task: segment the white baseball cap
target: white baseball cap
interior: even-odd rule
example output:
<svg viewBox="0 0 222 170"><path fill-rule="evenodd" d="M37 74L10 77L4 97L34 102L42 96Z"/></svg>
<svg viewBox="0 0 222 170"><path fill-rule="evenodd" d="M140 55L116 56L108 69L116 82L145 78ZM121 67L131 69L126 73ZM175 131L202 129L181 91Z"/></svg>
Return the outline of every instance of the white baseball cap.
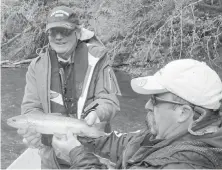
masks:
<svg viewBox="0 0 222 170"><path fill-rule="evenodd" d="M164 67L157 72L152 76L142 77L136 78L131 80L132 89L136 92L140 94L157 94L166 92L170 92L178 96L195 105L210 109L216 110L219 109L221 104L220 101L222 98L222 83L219 77L216 72L206 65L206 63L191 59L179 59L181 60L176 60L169 63Z"/></svg>

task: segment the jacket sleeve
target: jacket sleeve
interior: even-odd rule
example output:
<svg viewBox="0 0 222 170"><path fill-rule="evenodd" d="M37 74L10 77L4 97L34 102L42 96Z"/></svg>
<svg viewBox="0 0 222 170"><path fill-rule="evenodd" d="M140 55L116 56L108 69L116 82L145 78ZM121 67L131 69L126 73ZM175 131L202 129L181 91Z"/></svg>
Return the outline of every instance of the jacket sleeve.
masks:
<svg viewBox="0 0 222 170"><path fill-rule="evenodd" d="M108 122L115 116L116 112L116 111L120 110L119 102L117 97L116 94L120 94L120 93L117 81L114 73L112 69L109 65L107 65L99 71L98 76L96 82L94 94L95 98L94 101L89 104L85 109L86 110L90 110L97 102L98 104L95 111L100 119L100 121L108 121Z"/></svg>
<svg viewBox="0 0 222 170"><path fill-rule="evenodd" d="M116 111L120 110L119 102L117 98L116 94L118 91L117 89L118 85L115 79L115 76L113 71L111 67L109 66L107 66L104 70L100 72L98 79L98 80L95 91L95 96L97 101L101 100L102 98L103 102L101 104L100 103L96 109L96 112L101 121L109 121L115 116L116 112ZM100 86L103 85L103 87Z"/></svg>
<svg viewBox="0 0 222 170"><path fill-rule="evenodd" d="M26 83L24 95L23 100L21 106L21 114L33 113L31 112L36 111L40 111L38 112L43 113L43 108L41 103L40 100L37 89L37 85L35 77L34 63L36 61L31 61L33 62L29 65L28 70L26 74Z"/></svg>
<svg viewBox="0 0 222 170"><path fill-rule="evenodd" d="M79 168L84 169L96 168L97 169L105 169L109 167L109 165L116 164L118 164L122 159L122 154L125 147L135 136L135 133L119 133L114 131L107 136L102 137L95 139L87 139L79 137L79 141L84 145L82 145L71 150L70 155L69 155L71 160L72 168L77 169ZM101 161L105 158L111 161L111 163L107 163L107 161ZM102 157L103 159L99 158Z"/></svg>
<svg viewBox="0 0 222 170"><path fill-rule="evenodd" d="M116 96L116 94L120 94L120 92L118 84L114 73L111 66L110 65L110 60L108 56L107 55L107 50L103 44L101 42L95 35L93 38L89 39L88 43L87 41L88 52L93 56L99 57L100 59L99 63L96 65L99 66L95 68L95 72L96 74L93 81L94 85L93 86L92 85L90 90L93 94L92 99L93 97L93 101L89 101L86 105L87 107L83 110L86 112L90 111L95 105L96 104L98 104L95 111L100 119L100 121L108 121L108 122L115 116L116 112L116 111L120 109L119 104L119 102Z"/></svg>
<svg viewBox="0 0 222 170"><path fill-rule="evenodd" d="M85 147L81 145L76 148L72 150L71 151L69 155L71 160L71 165L70 169L108 169L108 167L104 164L99 161L98 157L95 156L92 152L88 152Z"/></svg>
<svg viewBox="0 0 222 170"><path fill-rule="evenodd" d="M108 137L103 137L96 139L95 140L93 144L94 146L94 153L98 154L100 156L108 159L115 163L117 163L117 162L122 156L123 151L128 143L135 137L135 133L120 133L116 131L114 131L107 136Z"/></svg>

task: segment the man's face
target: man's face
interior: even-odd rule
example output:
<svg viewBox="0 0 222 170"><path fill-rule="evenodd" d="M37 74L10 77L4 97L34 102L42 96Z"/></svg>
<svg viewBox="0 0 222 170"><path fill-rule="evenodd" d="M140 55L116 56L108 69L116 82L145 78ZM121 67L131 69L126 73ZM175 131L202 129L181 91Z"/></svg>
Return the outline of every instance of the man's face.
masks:
<svg viewBox="0 0 222 170"><path fill-rule="evenodd" d="M56 27L57 28L52 28L48 31L49 35L49 37L48 35L50 45L56 52L58 54L62 56L66 56L71 54L69 53L72 52L76 46L77 44L78 39L77 38L77 34L75 30L72 30L64 28ZM68 58L63 58L66 59Z"/></svg>
<svg viewBox="0 0 222 170"><path fill-rule="evenodd" d="M178 118L179 114L178 111L173 109L173 107L172 103L165 102L156 100L154 99L150 99L147 103L146 105L146 109L148 109L147 119L147 123L148 127L152 134L156 136L156 138L164 139L172 130L175 130L174 127L177 127L178 123ZM170 93L164 93L162 94L154 95L154 98L157 97L157 98L169 101L173 101L173 95Z"/></svg>

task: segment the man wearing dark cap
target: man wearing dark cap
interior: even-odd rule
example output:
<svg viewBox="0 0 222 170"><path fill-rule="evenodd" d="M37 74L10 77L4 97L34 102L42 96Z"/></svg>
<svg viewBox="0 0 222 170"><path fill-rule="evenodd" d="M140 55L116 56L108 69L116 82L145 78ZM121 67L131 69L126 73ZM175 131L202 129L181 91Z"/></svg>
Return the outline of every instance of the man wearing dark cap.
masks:
<svg viewBox="0 0 222 170"><path fill-rule="evenodd" d="M191 59L174 60L168 64L152 76L140 77L132 80L131 85L134 91L141 94L152 95L145 107L148 111L147 118L147 129L136 133L120 134L122 133L113 132L106 136L95 139L85 140L73 136L72 132L68 132L67 136L67 140L62 141L58 140L56 136L53 137L53 143L61 150L63 154L69 157L73 169L89 169L93 168L100 169L107 169L107 165L102 163L93 153L109 159L115 164L114 168L119 169L222 169L222 118L219 110L221 106L222 92L222 83L217 73L204 63ZM88 146L92 146L94 151L88 150Z"/></svg>
<svg viewBox="0 0 222 170"><path fill-rule="evenodd" d="M109 64L109 59L106 54L106 49L95 36L93 32L80 27L78 18L72 9L64 6L60 6L53 9L50 13L47 20L46 29L48 36L49 44L43 48L36 59L30 65L26 77L26 83L25 92L21 108L23 114L30 114L34 112L45 113L60 113L65 116L85 119L88 125L93 125L100 122L107 122L104 131L109 132L110 130L109 121L114 117L117 110L119 110L119 103L116 94L120 93L118 85L113 71ZM32 129L19 129L18 133L24 137L23 141L30 147L41 148L40 153L42 160L42 168L54 168L58 164L65 168L69 168L69 161L65 159L55 145L51 145L52 139L52 135L42 135L36 132ZM56 165L51 158L55 155L57 155Z"/></svg>

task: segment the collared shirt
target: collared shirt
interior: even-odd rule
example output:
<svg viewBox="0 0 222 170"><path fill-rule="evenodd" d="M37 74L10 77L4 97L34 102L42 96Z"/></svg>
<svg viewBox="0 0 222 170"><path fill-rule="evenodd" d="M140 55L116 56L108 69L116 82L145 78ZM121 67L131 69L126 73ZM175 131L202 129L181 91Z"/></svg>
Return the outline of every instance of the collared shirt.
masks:
<svg viewBox="0 0 222 170"><path fill-rule="evenodd" d="M74 58L75 54L71 54L73 55L69 55L71 56L66 60L61 57L58 55L57 56L59 62L64 63L74 63L74 60L75 56Z"/></svg>

